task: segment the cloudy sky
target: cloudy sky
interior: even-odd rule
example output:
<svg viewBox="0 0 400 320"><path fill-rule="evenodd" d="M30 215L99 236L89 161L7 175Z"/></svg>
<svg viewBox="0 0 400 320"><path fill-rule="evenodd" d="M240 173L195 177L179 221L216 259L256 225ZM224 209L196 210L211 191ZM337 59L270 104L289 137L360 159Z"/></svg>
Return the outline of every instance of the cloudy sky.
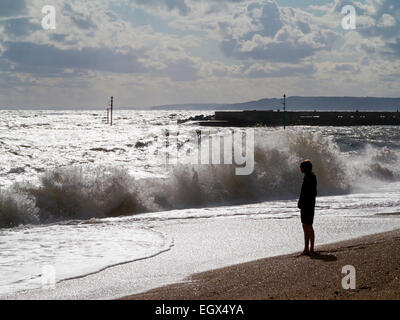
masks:
<svg viewBox="0 0 400 320"><path fill-rule="evenodd" d="M66 107L104 107L110 95L115 95L118 106L144 106L185 103L225 103L240 102L268 97L278 97L282 94L316 96L400 96L400 0L393 0L148 0L0 0L0 106L31 107L49 106ZM357 25L355 30L343 30L341 10L346 4L356 7ZM43 18L42 9L46 4L56 7L56 30L44 30L41 23Z"/></svg>

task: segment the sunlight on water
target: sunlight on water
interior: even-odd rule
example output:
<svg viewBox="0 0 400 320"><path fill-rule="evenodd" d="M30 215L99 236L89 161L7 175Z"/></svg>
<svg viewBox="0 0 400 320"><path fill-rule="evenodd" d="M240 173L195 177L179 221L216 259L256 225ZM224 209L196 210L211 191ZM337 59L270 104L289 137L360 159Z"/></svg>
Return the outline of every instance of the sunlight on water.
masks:
<svg viewBox="0 0 400 320"><path fill-rule="evenodd" d="M169 249L172 242L167 236L146 228L148 221L167 221L173 219L196 219L210 217L244 216L277 219L290 219L298 215L296 200L302 180L298 167L299 160L311 157L318 179L319 198L317 202L319 214L329 216L369 216L379 213L391 213L400 211L398 196L400 189L400 132L394 127L335 128L331 127L290 128L284 132L281 128L256 128L255 133L255 172L250 176L238 177L231 165L211 165L193 166L183 158L181 165L166 168L162 160L166 150L160 150L166 128L179 131L179 147L186 150L195 148L190 138L198 127L188 124L177 127L175 121L194 115L199 112L151 112L117 111L114 127L105 125L105 113L101 111L60 112L38 111L6 111L0 121L0 229L0 293L40 287L42 267L47 265L55 266L58 280L98 271L108 266L147 257ZM111 222L105 218L122 216L132 217Z"/></svg>

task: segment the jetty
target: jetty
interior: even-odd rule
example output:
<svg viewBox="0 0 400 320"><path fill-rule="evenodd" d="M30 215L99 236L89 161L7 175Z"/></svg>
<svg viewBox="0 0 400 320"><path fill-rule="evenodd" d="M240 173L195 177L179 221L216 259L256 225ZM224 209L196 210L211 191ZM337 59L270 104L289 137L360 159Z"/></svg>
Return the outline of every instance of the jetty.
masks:
<svg viewBox="0 0 400 320"><path fill-rule="evenodd" d="M280 109L275 109L255 110L250 109L233 111L215 111L214 115L200 115L183 120L178 120L178 123L192 122L202 126L227 127L248 127L267 126L271 127L302 126L400 126L400 116L399 109L394 106L398 99L376 98L316 98L322 105L322 110L287 110L287 103L290 99L298 104L293 107L298 107L299 100L314 101L310 98L300 98L296 97L288 98L285 93L282 100L273 99L274 103L280 103L283 107L283 111ZM356 107L351 111L331 111L324 109L328 105L342 105L349 109L349 104L358 105L363 105L366 109L372 102L378 107L385 107L386 110L378 111L365 110L361 111ZM250 103L255 104L262 108L262 103L268 103L266 99Z"/></svg>
<svg viewBox="0 0 400 320"><path fill-rule="evenodd" d="M198 121L199 125L206 126L235 127L244 127L267 126L275 127L280 126L370 126L380 125L395 126L400 125L400 112L380 112L366 111L364 112L356 111L288 111L284 112L271 110L261 111L253 110L255 111L218 111L211 117L207 119Z"/></svg>

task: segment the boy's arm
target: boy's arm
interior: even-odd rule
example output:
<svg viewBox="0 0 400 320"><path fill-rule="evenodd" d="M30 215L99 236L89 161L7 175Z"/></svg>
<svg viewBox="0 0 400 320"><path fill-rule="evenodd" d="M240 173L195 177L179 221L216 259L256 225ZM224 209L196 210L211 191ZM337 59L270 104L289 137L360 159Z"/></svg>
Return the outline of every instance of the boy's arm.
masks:
<svg viewBox="0 0 400 320"><path fill-rule="evenodd" d="M317 188L317 180L315 177L315 196L316 198L318 193Z"/></svg>
<svg viewBox="0 0 400 320"><path fill-rule="evenodd" d="M302 209L302 208L304 201L304 194L305 186L305 182L304 180L301 188L301 191L298 202L298 208L301 209Z"/></svg>
<svg viewBox="0 0 400 320"><path fill-rule="evenodd" d="M298 208L302 209L305 206L309 206L307 205L314 206L315 204L315 200L317 193L317 182L315 178L308 178L304 179L298 204Z"/></svg>

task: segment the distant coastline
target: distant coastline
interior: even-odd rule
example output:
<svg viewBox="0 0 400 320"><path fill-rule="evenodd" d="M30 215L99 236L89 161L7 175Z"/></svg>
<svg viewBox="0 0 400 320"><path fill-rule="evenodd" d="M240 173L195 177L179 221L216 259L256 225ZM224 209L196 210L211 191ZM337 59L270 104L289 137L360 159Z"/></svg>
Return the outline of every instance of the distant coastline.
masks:
<svg viewBox="0 0 400 320"><path fill-rule="evenodd" d="M400 98L374 97L313 97L293 96L287 98L287 106L288 110L299 111L317 110L318 111L353 111L357 110L364 111L395 111L400 110ZM262 99L240 103L224 104L209 103L203 104L198 103L178 104L170 104L146 107L138 107L116 106L116 109L125 110L152 111L158 111L162 110L169 111L183 110L188 111L205 111L228 110L266 110L271 109L275 110L283 108L282 107L280 98L266 98ZM91 106L93 107L49 107L49 106L35 107L1 106L0 110L50 110L54 111L93 110L104 110L106 107Z"/></svg>
<svg viewBox="0 0 400 320"><path fill-rule="evenodd" d="M368 97L306 97L294 96L292 97L288 97L286 101L288 110L301 111L313 110L324 111L347 111L351 110L378 111L397 111L400 107L400 98ZM149 110L253 110L282 109L281 98L268 98L259 100L241 103L227 104L195 104L169 105L157 106L149 108Z"/></svg>

